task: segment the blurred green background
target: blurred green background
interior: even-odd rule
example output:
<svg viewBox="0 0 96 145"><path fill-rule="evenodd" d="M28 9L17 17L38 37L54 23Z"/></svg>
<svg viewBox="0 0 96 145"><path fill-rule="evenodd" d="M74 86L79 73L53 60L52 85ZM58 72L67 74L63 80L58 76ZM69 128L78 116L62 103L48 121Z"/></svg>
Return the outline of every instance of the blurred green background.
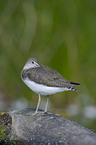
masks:
<svg viewBox="0 0 96 145"><path fill-rule="evenodd" d="M31 57L37 57L40 61L43 64L53 68L63 75L65 78L71 81L80 83L81 85L78 89L78 93L72 91L60 93L50 96L49 111L55 113L59 114L70 119L79 123L90 129L96 129L96 0L82 0L78 1L74 0L72 1L66 0L22 0L0 0L0 111L5 111L23 108L30 107L36 107L38 99L38 95L30 90L22 81L20 75L22 69L26 61ZM42 100L40 108L44 109L46 97L42 96Z"/></svg>

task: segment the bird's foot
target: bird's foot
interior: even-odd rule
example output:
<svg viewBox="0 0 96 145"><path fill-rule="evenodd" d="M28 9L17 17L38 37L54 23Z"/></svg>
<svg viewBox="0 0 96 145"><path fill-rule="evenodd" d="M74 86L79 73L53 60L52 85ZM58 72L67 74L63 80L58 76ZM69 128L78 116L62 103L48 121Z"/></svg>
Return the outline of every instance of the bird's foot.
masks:
<svg viewBox="0 0 96 145"><path fill-rule="evenodd" d="M37 112L37 111L31 115L39 115L42 114L40 115L46 114L48 113L43 111L39 111Z"/></svg>
<svg viewBox="0 0 96 145"><path fill-rule="evenodd" d="M52 113L44 111L39 111L37 112L36 112L32 114L33 116L36 115L41 115L52 114Z"/></svg>

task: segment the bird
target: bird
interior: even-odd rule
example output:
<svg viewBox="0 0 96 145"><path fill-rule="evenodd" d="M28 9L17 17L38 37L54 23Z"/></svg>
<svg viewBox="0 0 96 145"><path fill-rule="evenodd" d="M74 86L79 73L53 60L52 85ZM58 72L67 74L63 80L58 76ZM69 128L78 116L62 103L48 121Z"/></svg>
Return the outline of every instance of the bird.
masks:
<svg viewBox="0 0 96 145"><path fill-rule="evenodd" d="M40 95L39 96L39 97L35 113L36 115L38 112L38 111L41 99L41 95L43 95L47 96L47 99L44 112L47 112L47 110L49 99L49 95L55 94L59 92L67 91L71 90L75 91L79 91L73 87L77 87L81 84L73 82L72 82L66 79L59 73L53 69L40 63L38 59L34 57L32 57L28 59L24 66L22 71L21 72L21 77L24 83L34 92Z"/></svg>

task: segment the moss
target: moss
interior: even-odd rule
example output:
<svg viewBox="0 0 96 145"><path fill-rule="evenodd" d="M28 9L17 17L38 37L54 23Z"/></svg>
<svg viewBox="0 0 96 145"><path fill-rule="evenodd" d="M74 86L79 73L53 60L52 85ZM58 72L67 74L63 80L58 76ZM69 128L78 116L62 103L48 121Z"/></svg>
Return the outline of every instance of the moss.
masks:
<svg viewBox="0 0 96 145"><path fill-rule="evenodd" d="M4 140L6 137L4 130L5 130L5 127L0 125L0 140Z"/></svg>

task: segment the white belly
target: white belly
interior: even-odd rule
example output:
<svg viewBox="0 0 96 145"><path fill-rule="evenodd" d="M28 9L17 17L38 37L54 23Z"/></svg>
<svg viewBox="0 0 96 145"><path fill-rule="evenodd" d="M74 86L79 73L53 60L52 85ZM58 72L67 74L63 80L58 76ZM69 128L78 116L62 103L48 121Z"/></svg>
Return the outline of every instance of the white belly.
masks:
<svg viewBox="0 0 96 145"><path fill-rule="evenodd" d="M40 84L38 84L34 82L27 79L28 80L23 80L24 82L30 89L38 94L43 95L49 95L56 94L56 93L70 90L72 89L65 88L55 87L51 87Z"/></svg>

